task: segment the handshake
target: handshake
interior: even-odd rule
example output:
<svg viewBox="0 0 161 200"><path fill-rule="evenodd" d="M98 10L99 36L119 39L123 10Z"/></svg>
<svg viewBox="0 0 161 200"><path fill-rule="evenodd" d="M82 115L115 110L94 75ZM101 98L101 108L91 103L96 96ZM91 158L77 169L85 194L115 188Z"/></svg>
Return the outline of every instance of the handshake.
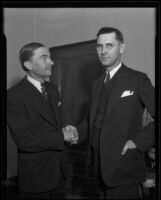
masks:
<svg viewBox="0 0 161 200"><path fill-rule="evenodd" d="M79 138L77 129L75 129L77 128L71 125L69 125L64 128L62 128L62 131L64 135L64 141L65 141L70 144L72 145L73 144L77 144Z"/></svg>

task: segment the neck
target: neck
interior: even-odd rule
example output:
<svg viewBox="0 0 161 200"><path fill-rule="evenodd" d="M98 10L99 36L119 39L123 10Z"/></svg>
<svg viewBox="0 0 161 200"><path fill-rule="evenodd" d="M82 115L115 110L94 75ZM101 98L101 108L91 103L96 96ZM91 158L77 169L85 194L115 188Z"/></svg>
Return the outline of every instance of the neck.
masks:
<svg viewBox="0 0 161 200"><path fill-rule="evenodd" d="M38 81L42 83L43 81L44 83L44 78L35 76L31 73L28 73L29 76L33 79Z"/></svg>
<svg viewBox="0 0 161 200"><path fill-rule="evenodd" d="M111 72L114 68L118 66L120 62L120 59L119 62L116 63L112 66L105 66L105 69L109 72Z"/></svg>

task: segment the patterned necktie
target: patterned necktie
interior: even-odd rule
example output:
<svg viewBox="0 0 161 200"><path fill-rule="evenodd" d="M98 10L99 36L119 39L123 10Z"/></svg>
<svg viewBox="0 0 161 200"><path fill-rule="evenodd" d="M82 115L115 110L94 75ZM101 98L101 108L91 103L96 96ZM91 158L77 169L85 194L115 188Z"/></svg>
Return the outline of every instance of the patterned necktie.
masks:
<svg viewBox="0 0 161 200"><path fill-rule="evenodd" d="M41 84L42 95L46 98L44 99L48 99L48 95L46 89L44 82L42 83Z"/></svg>
<svg viewBox="0 0 161 200"><path fill-rule="evenodd" d="M104 81L104 85L107 86L110 80L110 74L107 70L106 72L106 75Z"/></svg>

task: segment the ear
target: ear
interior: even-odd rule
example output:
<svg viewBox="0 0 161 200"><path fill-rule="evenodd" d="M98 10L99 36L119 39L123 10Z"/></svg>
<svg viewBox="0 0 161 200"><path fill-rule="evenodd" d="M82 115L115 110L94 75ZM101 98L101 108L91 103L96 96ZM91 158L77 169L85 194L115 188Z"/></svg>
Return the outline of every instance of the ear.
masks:
<svg viewBox="0 0 161 200"><path fill-rule="evenodd" d="M120 47L120 54L123 54L124 52L126 47L124 43L122 43Z"/></svg>
<svg viewBox="0 0 161 200"><path fill-rule="evenodd" d="M26 61L25 60L24 65L27 69L31 71L32 69L32 65L30 61Z"/></svg>

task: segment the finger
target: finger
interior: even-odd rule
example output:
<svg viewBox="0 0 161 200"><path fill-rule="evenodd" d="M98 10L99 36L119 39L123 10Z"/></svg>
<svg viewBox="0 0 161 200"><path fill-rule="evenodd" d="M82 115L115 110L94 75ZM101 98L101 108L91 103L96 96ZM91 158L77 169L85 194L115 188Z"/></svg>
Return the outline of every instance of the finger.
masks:
<svg viewBox="0 0 161 200"><path fill-rule="evenodd" d="M76 131L77 129L75 126L69 125L68 126L71 130Z"/></svg>
<svg viewBox="0 0 161 200"><path fill-rule="evenodd" d="M75 138L78 138L78 134L77 131L73 130L75 131L73 131L74 133Z"/></svg>
<svg viewBox="0 0 161 200"><path fill-rule="evenodd" d="M69 131L70 129L70 127L68 126L66 126L66 130Z"/></svg>
<svg viewBox="0 0 161 200"><path fill-rule="evenodd" d="M74 133L77 138L79 138L79 135L77 129L76 130L75 128Z"/></svg>
<svg viewBox="0 0 161 200"><path fill-rule="evenodd" d="M74 139L75 137L73 132L68 132L66 139L68 141L70 141Z"/></svg>
<svg viewBox="0 0 161 200"><path fill-rule="evenodd" d="M64 141L68 142L72 142L74 140L71 138L69 138Z"/></svg>
<svg viewBox="0 0 161 200"><path fill-rule="evenodd" d="M72 141L70 144L72 145L73 144L77 144L77 141Z"/></svg>
<svg viewBox="0 0 161 200"><path fill-rule="evenodd" d="M68 129L69 127L70 131L73 131L74 139L75 137L78 141L79 138L79 135L76 127L72 126L73 125L68 125Z"/></svg>
<svg viewBox="0 0 161 200"><path fill-rule="evenodd" d="M77 138L72 138L74 139L68 139L67 142L71 144L76 144L78 140Z"/></svg>

